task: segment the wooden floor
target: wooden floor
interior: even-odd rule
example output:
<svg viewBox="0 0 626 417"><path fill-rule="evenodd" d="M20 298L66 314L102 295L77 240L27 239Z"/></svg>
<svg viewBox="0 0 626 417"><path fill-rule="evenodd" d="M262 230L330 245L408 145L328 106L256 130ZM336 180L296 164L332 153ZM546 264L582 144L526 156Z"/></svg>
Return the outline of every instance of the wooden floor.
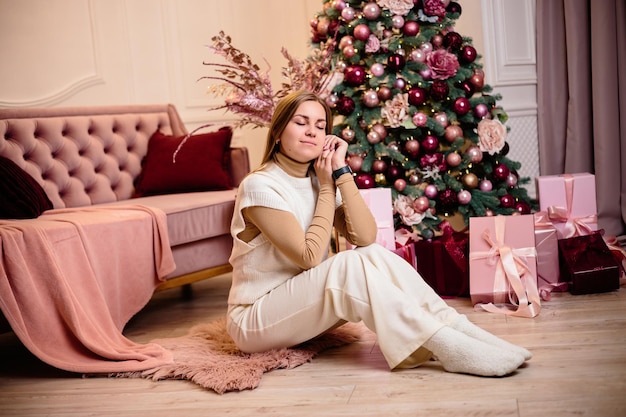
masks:
<svg viewBox="0 0 626 417"><path fill-rule="evenodd" d="M0 416L276 416L464 416L482 416L557 417L561 416L626 417L626 287L619 291L596 295L573 296L568 293L556 294L536 319L511 318L473 310L468 299L452 299L450 304L493 333L530 349L535 357L514 375L503 378L483 378L444 372L433 362L417 369L389 372L372 333L366 332L361 342L324 352L309 363L295 369L273 371L264 376L260 387L255 390L218 395L186 381L153 381L128 379L85 378L48 367L29 354L12 334L0 337ZM154 338L183 335L192 324L214 320L225 312L230 276L226 275L193 285L194 299L183 300L179 288L157 293L149 305L132 320L125 333L132 340L146 342Z"/></svg>

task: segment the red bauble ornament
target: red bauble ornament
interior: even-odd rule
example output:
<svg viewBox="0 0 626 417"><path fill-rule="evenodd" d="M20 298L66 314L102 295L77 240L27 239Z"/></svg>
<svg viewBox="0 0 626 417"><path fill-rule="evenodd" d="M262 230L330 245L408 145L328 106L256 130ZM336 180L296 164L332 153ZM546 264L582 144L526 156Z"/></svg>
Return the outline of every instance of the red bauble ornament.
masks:
<svg viewBox="0 0 626 417"><path fill-rule="evenodd" d="M448 13L457 13L461 14L462 13L462 9L459 3L455 2L450 2L446 9Z"/></svg>
<svg viewBox="0 0 626 417"><path fill-rule="evenodd" d="M418 23L415 21L406 21L403 27L403 31L404 35L409 36L416 36L419 32L420 27Z"/></svg>
<svg viewBox="0 0 626 417"><path fill-rule="evenodd" d="M427 96L427 92L425 89L418 87L413 87L408 92L408 100L409 104L416 106L421 106L426 102Z"/></svg>
<svg viewBox="0 0 626 417"><path fill-rule="evenodd" d="M471 107L470 103L468 99L464 97L459 97L454 101L453 106L453 111L459 115L464 115L468 113L471 109Z"/></svg>
<svg viewBox="0 0 626 417"><path fill-rule="evenodd" d="M421 143L421 146L424 150L426 153L434 152L438 149L439 142L438 138L432 135L428 135L426 136L425 136Z"/></svg>
<svg viewBox="0 0 626 417"><path fill-rule="evenodd" d="M404 56L399 54L393 54L388 58L387 67L389 69L393 72L397 72L402 70L404 67L406 61Z"/></svg>
<svg viewBox="0 0 626 417"><path fill-rule="evenodd" d="M336 106L336 108L339 114L346 116L350 115L355 109L355 104L353 100L349 97L343 96L338 99Z"/></svg>
<svg viewBox="0 0 626 417"><path fill-rule="evenodd" d="M388 87L384 86L380 86L378 90L378 97L382 100L384 101L390 99L392 95L392 90Z"/></svg>
<svg viewBox="0 0 626 417"><path fill-rule="evenodd" d="M392 165L388 168L386 176L389 180L393 181L396 179L405 177L404 176L404 170L400 167L396 165Z"/></svg>
<svg viewBox="0 0 626 417"><path fill-rule="evenodd" d="M502 207L507 208L513 208L515 205L515 201L514 197L509 194L506 194L500 197L500 203Z"/></svg>
<svg viewBox="0 0 626 417"><path fill-rule="evenodd" d="M463 90L465 97L468 98L472 96L475 92L475 86L469 81L471 80L465 80L459 84L460 89Z"/></svg>
<svg viewBox="0 0 626 417"><path fill-rule="evenodd" d="M434 80L430 88L430 95L433 99L438 101L442 101L448 96L449 90L448 84L442 80Z"/></svg>
<svg viewBox="0 0 626 417"><path fill-rule="evenodd" d="M477 52L475 48L470 45L466 45L461 48L459 55L459 60L466 64L467 64L473 63L477 56Z"/></svg>
<svg viewBox="0 0 626 417"><path fill-rule="evenodd" d="M481 91L484 85L484 75L481 70L480 72L476 72L470 77L469 82L473 85L475 89Z"/></svg>
<svg viewBox="0 0 626 417"><path fill-rule="evenodd" d="M351 86L359 86L363 84L365 80L366 76L366 72L365 68L359 65L351 65L345 69L344 74L344 79L346 83Z"/></svg>
<svg viewBox="0 0 626 417"><path fill-rule="evenodd" d="M531 209L529 204L525 202L517 202L514 207L516 211L520 213L521 214L530 214Z"/></svg>
<svg viewBox="0 0 626 417"><path fill-rule="evenodd" d="M493 172L493 177L498 181L505 181L508 176L510 172L509 168L506 165L502 164L497 164L494 169Z"/></svg>
<svg viewBox="0 0 626 417"><path fill-rule="evenodd" d="M445 189L439 193L438 197L439 205L443 210L447 210L451 209L456 205L457 201L457 194L450 189Z"/></svg>
<svg viewBox="0 0 626 417"><path fill-rule="evenodd" d="M367 173L358 173L355 178L355 182L358 188L361 189L367 189L371 188L375 186L375 182L374 178L371 174Z"/></svg>
<svg viewBox="0 0 626 417"><path fill-rule="evenodd" d="M454 51L460 49L462 45L463 41L461 35L456 32L449 32L444 36L443 41L443 45L451 51Z"/></svg>

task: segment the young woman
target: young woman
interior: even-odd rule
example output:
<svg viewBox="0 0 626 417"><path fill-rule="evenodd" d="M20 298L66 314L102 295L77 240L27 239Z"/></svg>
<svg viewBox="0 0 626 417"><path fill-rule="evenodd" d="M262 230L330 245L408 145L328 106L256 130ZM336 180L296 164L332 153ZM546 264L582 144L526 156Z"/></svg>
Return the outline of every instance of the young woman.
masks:
<svg viewBox="0 0 626 417"><path fill-rule="evenodd" d="M355 184L345 161L348 143L332 134L332 114L325 102L310 92L298 91L279 101L269 129L265 154L260 168L248 175L239 187L231 229L234 245L230 260L233 267L233 279L228 302L228 332L243 352L254 352L297 345L347 321L362 322L377 335L380 347L390 369L415 367L434 356L446 371L486 376L503 376L511 373L531 357L530 352L482 330L446 304L405 260L375 243L377 227ZM327 257L333 225L357 248Z"/></svg>

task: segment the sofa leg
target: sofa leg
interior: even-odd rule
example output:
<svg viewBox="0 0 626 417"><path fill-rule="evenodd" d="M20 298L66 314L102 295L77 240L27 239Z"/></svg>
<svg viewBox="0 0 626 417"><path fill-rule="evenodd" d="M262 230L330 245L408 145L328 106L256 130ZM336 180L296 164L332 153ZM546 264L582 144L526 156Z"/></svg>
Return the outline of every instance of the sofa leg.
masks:
<svg viewBox="0 0 626 417"><path fill-rule="evenodd" d="M193 298L193 295L192 288L191 284L185 284L181 286L181 294L183 299L185 300L189 300Z"/></svg>

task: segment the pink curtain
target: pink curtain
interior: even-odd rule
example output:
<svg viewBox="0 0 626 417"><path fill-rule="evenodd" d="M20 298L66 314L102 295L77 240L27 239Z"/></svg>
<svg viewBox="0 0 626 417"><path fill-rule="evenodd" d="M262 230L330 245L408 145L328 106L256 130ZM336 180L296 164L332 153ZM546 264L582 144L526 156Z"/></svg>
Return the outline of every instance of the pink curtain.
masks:
<svg viewBox="0 0 626 417"><path fill-rule="evenodd" d="M605 229L607 235L626 235L626 0L537 0L537 45L538 101L539 113L538 120L540 175L586 172L595 173L599 228Z"/></svg>

